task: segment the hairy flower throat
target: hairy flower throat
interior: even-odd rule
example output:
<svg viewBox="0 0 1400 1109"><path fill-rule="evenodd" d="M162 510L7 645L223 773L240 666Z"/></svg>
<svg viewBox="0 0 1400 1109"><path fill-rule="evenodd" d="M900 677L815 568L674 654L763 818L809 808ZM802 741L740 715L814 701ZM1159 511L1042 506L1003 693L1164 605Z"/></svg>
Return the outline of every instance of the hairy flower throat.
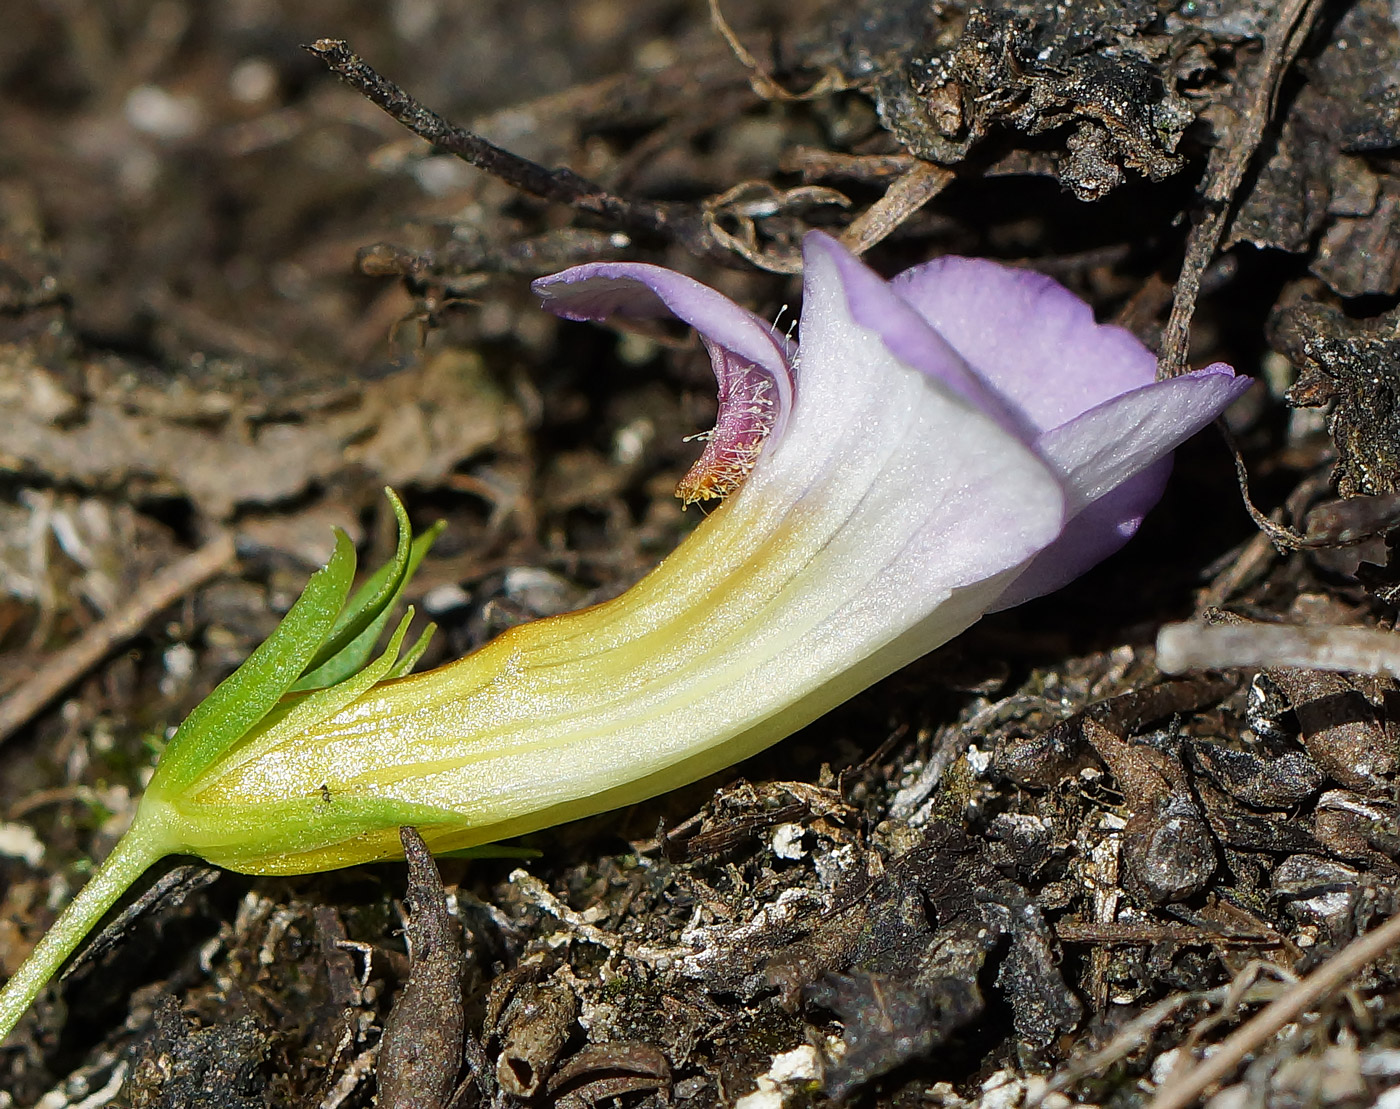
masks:
<svg viewBox="0 0 1400 1109"><path fill-rule="evenodd" d="M705 450L677 485L676 494L686 507L702 500L722 499L737 491L755 465L764 443L776 423L775 383L771 375L754 364L735 365L732 357L730 372L720 376L716 424L712 430L695 437L706 441ZM711 347L712 358L724 356Z"/></svg>

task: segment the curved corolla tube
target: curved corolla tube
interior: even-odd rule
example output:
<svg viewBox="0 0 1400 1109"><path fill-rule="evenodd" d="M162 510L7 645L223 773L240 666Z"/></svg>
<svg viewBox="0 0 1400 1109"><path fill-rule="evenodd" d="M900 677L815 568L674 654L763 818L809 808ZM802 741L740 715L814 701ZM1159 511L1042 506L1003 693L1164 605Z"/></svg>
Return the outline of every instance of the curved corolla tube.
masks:
<svg viewBox="0 0 1400 1109"><path fill-rule="evenodd" d="M716 426L679 495L722 501L653 573L609 603L511 629L473 654L429 672L404 677L417 648L398 659L407 619L373 660L374 645L430 536L409 543L407 516L395 500L401 539L394 561L352 597L353 549L345 538L272 637L200 706L172 737L127 835L0 994L0 1037L115 898L157 857L182 851L246 873L302 873L401 855L398 826L413 823L436 851L471 847L650 797L749 756L962 631L986 612L1058 587L1124 543L1163 488L1172 449L1218 414L1249 385L1223 365L1156 384L1153 357L1124 330L1096 325L1087 307L1046 277L982 262L946 258L884 282L825 234L807 236L799 348L714 290L660 267L620 263L584 265L535 283L548 308L571 319L672 314L698 329L714 363L721 401Z"/></svg>
<svg viewBox="0 0 1400 1109"><path fill-rule="evenodd" d="M468 847L642 799L746 757L955 635L985 612L1071 578L1124 540L1162 485L1164 457L1248 386L1224 367L1154 384L1152 356L1123 330L1096 326L1086 306L1045 277L981 263L945 260L887 284L824 234L807 239L799 350L713 290L659 267L610 263L578 267L535 284L549 308L572 319L671 312L700 328L714 359L722 397L716 428L686 487L689 495L732 491L675 552L633 589L604 605L512 629L475 654L431 672L377 685L346 706L286 733L246 739L208 768L177 805L187 848L232 868L273 873L321 869L399 852L392 824L273 851L226 831L235 812L254 812L296 798L364 799L438 816L420 830L436 850ZM979 331L967 289L985 300L986 330Z"/></svg>

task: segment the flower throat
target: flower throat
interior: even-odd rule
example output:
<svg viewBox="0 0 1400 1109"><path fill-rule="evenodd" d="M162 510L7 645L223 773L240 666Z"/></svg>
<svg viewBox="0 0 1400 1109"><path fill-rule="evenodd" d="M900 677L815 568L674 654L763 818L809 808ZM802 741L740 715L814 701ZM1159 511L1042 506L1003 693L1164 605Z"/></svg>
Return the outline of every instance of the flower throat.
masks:
<svg viewBox="0 0 1400 1109"><path fill-rule="evenodd" d="M726 358L728 372L719 375L718 412L714 429L687 438L704 440L706 444L701 455L678 483L675 494L687 506L701 501L725 498L738 490L755 464L765 441L775 425L777 412L774 395L774 382L767 372L756 365L741 363L731 356ZM712 357L725 357L725 353L711 348Z"/></svg>

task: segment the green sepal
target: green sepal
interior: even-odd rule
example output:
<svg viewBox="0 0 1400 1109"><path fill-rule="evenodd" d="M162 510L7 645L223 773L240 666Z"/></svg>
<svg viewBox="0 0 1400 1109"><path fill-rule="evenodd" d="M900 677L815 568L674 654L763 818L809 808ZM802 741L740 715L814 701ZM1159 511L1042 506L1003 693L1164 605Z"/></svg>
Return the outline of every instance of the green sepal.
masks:
<svg viewBox="0 0 1400 1109"><path fill-rule="evenodd" d="M402 502L391 489L385 489L396 521L397 533L396 550L392 559L370 576L345 604L325 638L304 668L308 675L317 670L350 646L393 602L404 582L411 546L411 526Z"/></svg>
<svg viewBox="0 0 1400 1109"><path fill-rule="evenodd" d="M268 638L185 719L165 748L147 792L154 793L176 791L191 781L265 717L301 677L334 627L353 582L356 563L354 547L347 535L337 528L334 552L326 565L311 576L303 593Z"/></svg>
<svg viewBox="0 0 1400 1109"><path fill-rule="evenodd" d="M149 788L152 792L169 794L186 788L255 729L262 735L279 728L285 717L305 711L294 699L283 703L286 694L332 689L363 673L403 591L443 526L440 521L415 539L403 504L392 489L385 489L396 519L398 535L395 556L350 596L356 565L354 547L344 532L337 529L335 549L327 565L313 574L302 594L270 636L186 718L165 748ZM433 630L429 628L401 660L383 658L371 668L375 681L409 672L421 655Z"/></svg>
<svg viewBox="0 0 1400 1109"><path fill-rule="evenodd" d="M399 521L399 542L394 561L380 568L348 602L346 612L355 612L357 621L376 612L349 643L307 672L292 688L293 692L319 689L334 685L359 671L371 656L403 592L445 524L440 520L410 542L409 524L397 500L391 495ZM401 570L392 593L385 595L384 587L395 570ZM400 566L399 557L406 550L406 556ZM419 646L416 642L410 653Z"/></svg>
<svg viewBox="0 0 1400 1109"><path fill-rule="evenodd" d="M388 675L390 679L403 677L412 672L429 645L437 629L436 624L429 623L418 638L404 653Z"/></svg>
<svg viewBox="0 0 1400 1109"><path fill-rule="evenodd" d="M212 782L233 769L245 764L285 739L310 729L342 710L370 690L374 685L388 676L398 659L401 646L415 611L410 607L401 620L383 653L376 660L345 680L331 687L291 696L255 728L251 729L201 776L187 785L186 792L195 797Z"/></svg>
<svg viewBox="0 0 1400 1109"><path fill-rule="evenodd" d="M325 794L299 797L256 806L223 806L184 802L172 807L175 827L189 830L189 841L185 849L216 865L244 873L307 873L309 868L279 865L280 860L405 825L413 825L426 833L431 827L460 825L462 815L441 808L382 797L340 793L328 790ZM373 856L357 857L352 852L342 865L373 860ZM391 858L400 853L391 848L378 858Z"/></svg>

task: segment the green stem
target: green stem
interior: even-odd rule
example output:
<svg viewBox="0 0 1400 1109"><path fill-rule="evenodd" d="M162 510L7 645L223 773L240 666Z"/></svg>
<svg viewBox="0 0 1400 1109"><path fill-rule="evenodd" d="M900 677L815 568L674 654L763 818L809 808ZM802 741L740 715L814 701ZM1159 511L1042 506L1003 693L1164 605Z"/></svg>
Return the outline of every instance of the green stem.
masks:
<svg viewBox="0 0 1400 1109"><path fill-rule="evenodd" d="M136 820L88 882L68 905L14 975L0 990L0 1042L5 1039L63 963L127 889L154 863L171 852L159 820L143 819L139 810Z"/></svg>

